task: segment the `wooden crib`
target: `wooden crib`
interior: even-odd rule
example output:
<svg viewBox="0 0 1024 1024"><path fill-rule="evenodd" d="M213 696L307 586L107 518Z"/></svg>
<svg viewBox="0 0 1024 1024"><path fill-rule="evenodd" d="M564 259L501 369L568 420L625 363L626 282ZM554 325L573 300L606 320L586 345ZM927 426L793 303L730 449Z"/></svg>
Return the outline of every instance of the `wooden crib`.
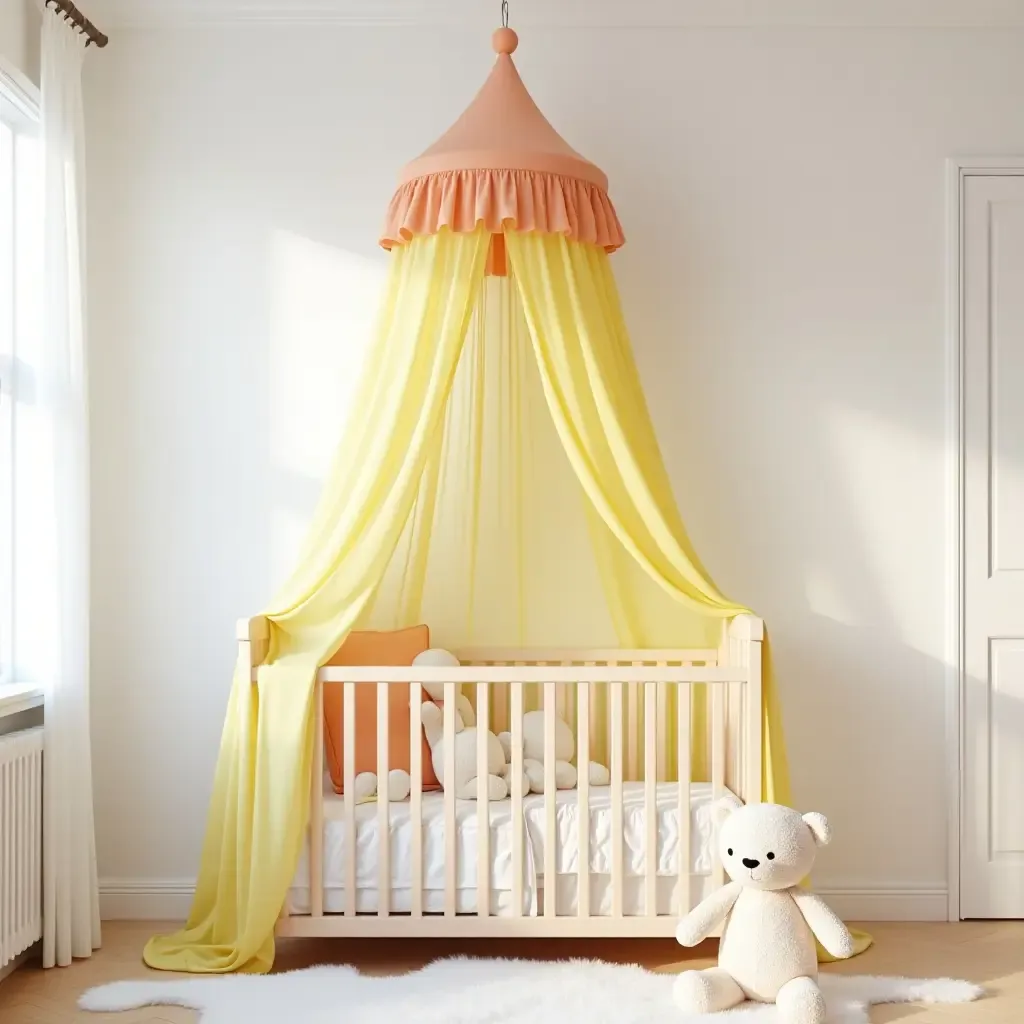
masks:
<svg viewBox="0 0 1024 1024"><path fill-rule="evenodd" d="M315 748L311 776L311 810L306 848L276 930L279 936L527 937L672 936L678 918L724 878L715 843L711 804L729 791L746 803L760 800L762 780L761 620L744 615L726 625L718 650L456 650L462 668L323 668L317 679L318 738L323 736L323 684L343 683L345 796L336 796L326 777L322 739ZM357 805L352 797L356 686L377 686L377 775L388 778L388 684L407 684L417 723L422 683L445 683L444 737L455 735L455 685L473 701L479 721L512 734L512 793L504 802L486 800L486 768L481 766L477 801L457 800L452 792L422 792L420 735L414 728L410 748L412 790L407 801L390 803L383 786L377 801ZM576 737L576 765L586 765L598 750L607 756L611 784L598 788L581 770L575 790L554 790L554 715L568 722ZM523 794L523 714L530 703L544 708L545 793ZM696 722L693 695L698 686L706 686L703 716L707 769L704 782L693 781L691 764ZM266 620L254 619L239 624L242 654L254 671L266 653ZM446 776L454 778L454 744L446 743ZM487 765L483 730L478 732L477 764Z"/></svg>

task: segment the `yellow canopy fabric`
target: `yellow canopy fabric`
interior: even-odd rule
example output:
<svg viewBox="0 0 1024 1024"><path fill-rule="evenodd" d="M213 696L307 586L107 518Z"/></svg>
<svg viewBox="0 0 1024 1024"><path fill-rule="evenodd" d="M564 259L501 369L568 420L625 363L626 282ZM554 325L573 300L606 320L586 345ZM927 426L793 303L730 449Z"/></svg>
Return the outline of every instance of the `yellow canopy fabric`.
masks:
<svg viewBox="0 0 1024 1024"><path fill-rule="evenodd" d="M271 628L268 663L259 669L257 687L236 667L221 745L195 899L183 932L153 939L145 946L144 960L154 968L201 973L268 972L274 960L273 930L298 861L309 811L309 777L315 717L311 714L316 671L352 629L381 580L409 514L444 411L483 273L488 237L481 232L459 235L441 232L395 252L375 343L349 425L315 514L297 569L267 613Z"/></svg>
<svg viewBox="0 0 1024 1024"><path fill-rule="evenodd" d="M552 234L506 232L510 277L484 280L490 233L441 230L395 249L371 356L298 565L268 612L271 647L254 687L240 664L232 686L193 909L183 932L149 941L144 960L155 968L203 973L268 971L273 961L273 928L294 874L308 817L315 673L353 628L430 624L434 645L717 647L722 621L747 610L722 596L693 552L675 503L644 399L607 254L601 247ZM764 644L764 799L787 803L789 786L770 656Z"/></svg>
<svg viewBox="0 0 1024 1024"><path fill-rule="evenodd" d="M690 544L670 488L636 368L608 254L598 247L571 242L561 235L508 233L506 243L511 267L518 283L551 415L575 473L603 523L592 526L596 544L605 548L598 556L605 573L604 589L619 608L618 633L623 646L682 646L677 633L651 640L641 624L649 617L649 603L627 602L627 557L676 602L711 619L737 616L749 610L726 599L714 585ZM791 801L789 775L769 645L766 637L763 654L763 800L788 805ZM858 954L870 945L870 935L855 931ZM819 945L819 959L831 961L832 957ZM609 533L618 543L608 544Z"/></svg>

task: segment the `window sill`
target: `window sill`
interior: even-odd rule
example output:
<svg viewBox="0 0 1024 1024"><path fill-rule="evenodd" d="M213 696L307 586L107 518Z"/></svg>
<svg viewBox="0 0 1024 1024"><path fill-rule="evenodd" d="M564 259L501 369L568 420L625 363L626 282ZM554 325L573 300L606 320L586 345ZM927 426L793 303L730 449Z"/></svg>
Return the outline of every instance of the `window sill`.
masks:
<svg viewBox="0 0 1024 1024"><path fill-rule="evenodd" d="M8 685L0 685L0 718L12 715L43 706L44 696L40 686L33 684L12 684Z"/></svg>

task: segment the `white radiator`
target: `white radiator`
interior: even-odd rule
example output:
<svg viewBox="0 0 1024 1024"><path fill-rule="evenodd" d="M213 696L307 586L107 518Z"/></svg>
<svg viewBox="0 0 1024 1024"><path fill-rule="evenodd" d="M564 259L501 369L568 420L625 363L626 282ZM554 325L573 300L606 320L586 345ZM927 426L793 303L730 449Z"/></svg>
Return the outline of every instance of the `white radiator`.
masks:
<svg viewBox="0 0 1024 1024"><path fill-rule="evenodd" d="M42 937L42 805L43 730L41 726L0 737L0 969Z"/></svg>

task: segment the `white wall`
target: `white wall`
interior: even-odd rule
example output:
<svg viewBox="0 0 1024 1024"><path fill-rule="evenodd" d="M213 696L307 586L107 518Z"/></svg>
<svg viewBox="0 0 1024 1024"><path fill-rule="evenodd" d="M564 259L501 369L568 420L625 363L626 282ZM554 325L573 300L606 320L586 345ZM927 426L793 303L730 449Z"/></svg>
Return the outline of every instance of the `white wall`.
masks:
<svg viewBox="0 0 1024 1024"><path fill-rule="evenodd" d="M704 559L723 588L765 615L774 643L798 806L828 812L839 839L822 856L818 887L849 892L847 912L884 913L889 889L906 897L897 913L945 913L946 861L944 718L945 597L944 158L954 154L1024 152L1024 34L1016 30L782 27L524 31L518 66L541 106L568 140L607 171L629 243L615 259L641 373L682 509ZM109 891L177 890L194 875L234 654L233 623L270 597L317 490L385 259L374 243L398 168L438 135L470 99L490 66L487 35L467 30L274 24L123 32L88 64L90 249L94 468L94 716L100 869Z"/></svg>
<svg viewBox="0 0 1024 1024"><path fill-rule="evenodd" d="M40 16L33 0L0 0L0 58L24 74L34 83L39 83L39 32Z"/></svg>

